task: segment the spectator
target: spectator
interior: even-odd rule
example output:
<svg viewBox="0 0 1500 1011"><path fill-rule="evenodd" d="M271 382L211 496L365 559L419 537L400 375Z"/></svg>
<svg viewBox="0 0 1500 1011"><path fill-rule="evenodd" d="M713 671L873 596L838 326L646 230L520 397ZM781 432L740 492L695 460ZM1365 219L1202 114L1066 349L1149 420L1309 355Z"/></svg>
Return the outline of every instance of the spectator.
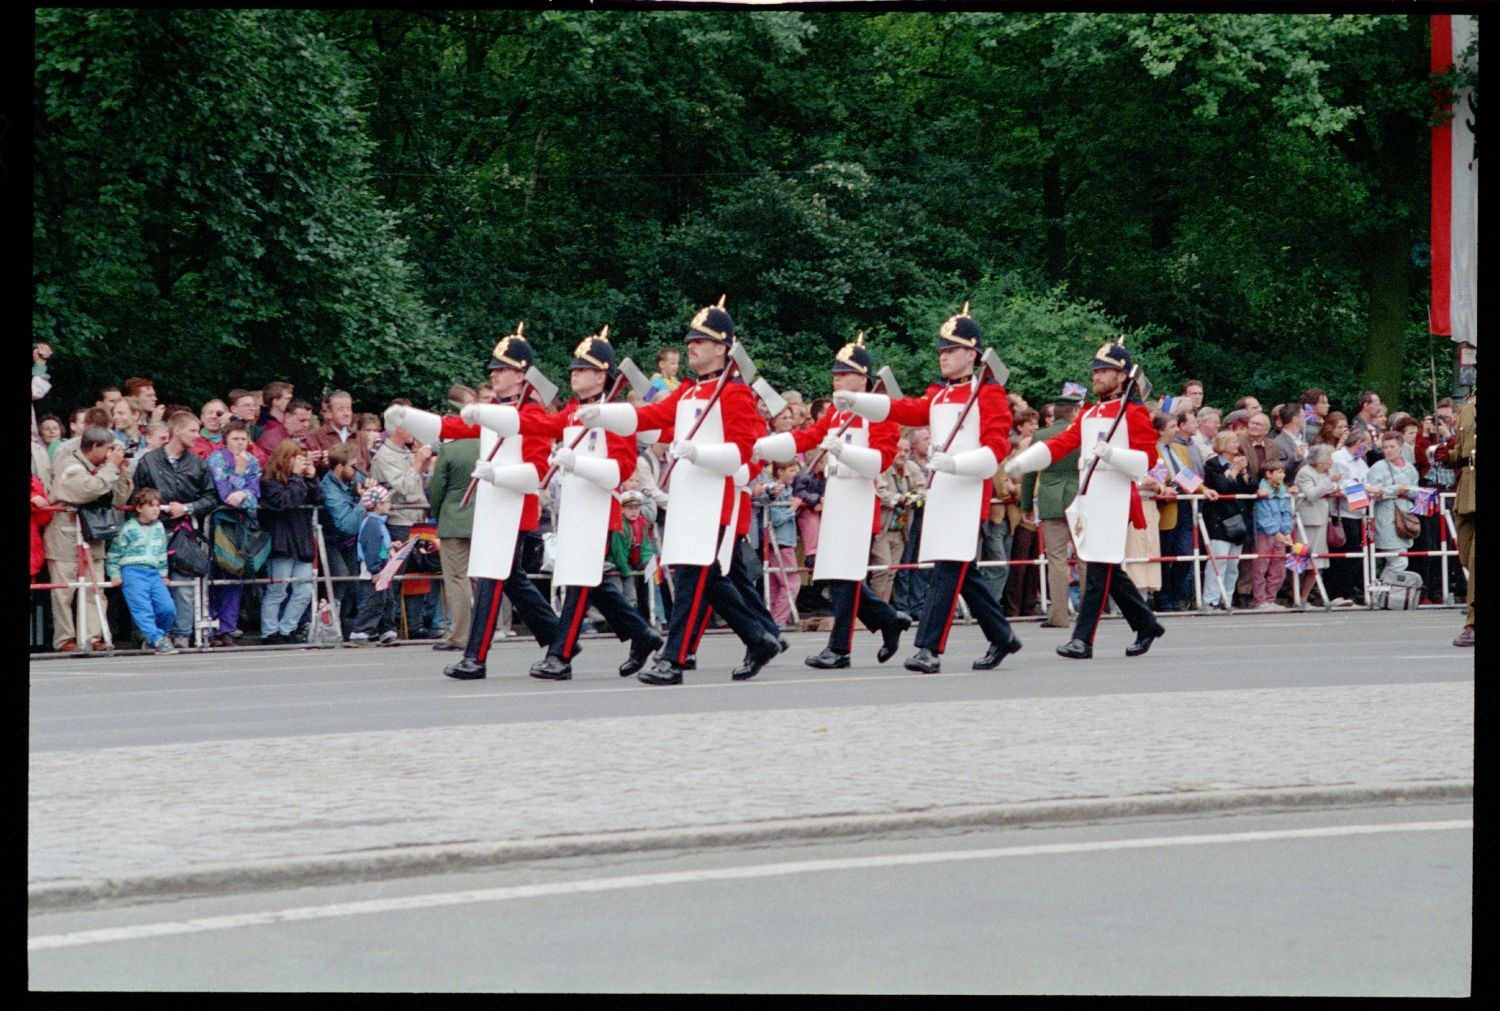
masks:
<svg viewBox="0 0 1500 1011"><path fill-rule="evenodd" d="M159 519L161 511L161 496L154 488L141 488L130 499L136 514L124 522L115 538L110 542L106 562L106 574L112 586L120 587L131 617L145 644L159 655L178 653L167 633L175 618L175 607L168 586L167 544L165 530Z"/></svg>
<svg viewBox="0 0 1500 1011"><path fill-rule="evenodd" d="M1177 432L1173 440L1187 455L1187 466L1197 475L1202 476L1205 456L1197 441L1198 425L1196 412L1185 407L1179 411L1173 411L1177 426Z"/></svg>
<svg viewBox="0 0 1500 1011"><path fill-rule="evenodd" d="M479 439L468 438L447 442L439 448L428 492L439 544L439 554L445 607L452 619L446 638L432 646L436 650L463 650L468 642L473 607L474 589L468 576L470 544L473 526L474 503L462 504L472 474L479 459Z"/></svg>
<svg viewBox="0 0 1500 1011"><path fill-rule="evenodd" d="M873 539L870 560L873 565L888 566L900 563L904 553L912 514L921 507L923 499L923 478L919 469L910 459L910 438L904 434L898 442L898 449L892 465L877 478L876 490L880 511L880 533ZM897 576L897 572L888 569L870 574L869 585L881 599L890 602Z"/></svg>
<svg viewBox="0 0 1500 1011"><path fill-rule="evenodd" d="M321 491L309 451L294 439L283 439L273 452L261 482L261 524L273 544L266 571L273 581L264 592L261 609L261 640L263 644L283 644L302 641L296 634L309 607L313 594L312 578L315 553L312 510L304 507L322 503Z"/></svg>
<svg viewBox="0 0 1500 1011"><path fill-rule="evenodd" d="M1335 501L1334 512L1344 536L1344 547L1332 550L1350 553L1352 557L1332 559L1325 580L1334 596L1347 598L1362 606L1366 601L1363 564L1359 554L1363 545L1365 511L1352 509L1342 495L1354 484L1363 484L1370 468L1366 456L1369 446L1366 430L1346 424L1335 426L1343 433L1333 454L1331 476L1340 487L1341 497ZM1323 427L1327 429L1338 412L1331 412ZM1377 493L1370 491L1369 496L1373 499Z"/></svg>
<svg viewBox="0 0 1500 1011"><path fill-rule="evenodd" d="M1412 453L1422 485L1442 493L1455 490L1454 472L1435 461L1435 452L1453 432L1455 413L1452 398L1444 398L1435 405L1433 414L1424 419ZM1416 564L1424 570L1426 602L1438 603L1445 600L1447 588L1443 584L1443 566L1440 558L1428 555ZM1436 551L1442 547L1444 514L1420 516L1421 532L1415 544L1419 551ZM1462 579L1462 567L1449 563L1450 584Z"/></svg>
<svg viewBox="0 0 1500 1011"><path fill-rule="evenodd" d="M1356 403L1356 415L1350 423L1351 427L1362 431L1368 443L1373 446L1378 445L1381 432L1378 420L1383 408L1379 394L1373 391L1366 391L1359 394Z"/></svg>
<svg viewBox="0 0 1500 1011"><path fill-rule="evenodd" d="M1303 391L1298 399L1298 405L1304 409L1304 415L1310 406L1320 426L1329 413L1330 403L1327 393L1320 388L1312 387Z"/></svg>
<svg viewBox="0 0 1500 1011"><path fill-rule="evenodd" d="M1189 379L1184 382L1182 396L1185 401L1183 409L1195 414L1203 408L1204 388L1200 379Z"/></svg>
<svg viewBox="0 0 1500 1011"><path fill-rule="evenodd" d="M455 384L449 387L447 395L447 403L452 410L459 411L467 404L477 402L478 395L475 389L463 384Z"/></svg>
<svg viewBox="0 0 1500 1011"><path fill-rule="evenodd" d="M123 397L138 399L143 408L143 414L153 421L166 421L165 405L159 403L153 380L142 377L131 377L126 380L123 386Z"/></svg>
<svg viewBox="0 0 1500 1011"><path fill-rule="evenodd" d="M262 432L255 438L258 441L272 421L282 422L286 411L295 394L294 385L281 381L272 381L265 386L261 392L261 401L257 420Z"/></svg>
<svg viewBox="0 0 1500 1011"><path fill-rule="evenodd" d="M1132 524L1127 524L1124 569L1144 597L1149 591L1153 600L1162 587L1162 567L1159 560L1160 522L1160 511L1157 504L1158 497L1168 492L1168 488L1148 473L1137 482L1146 525L1144 529L1138 529Z"/></svg>
<svg viewBox="0 0 1500 1011"><path fill-rule="evenodd" d="M816 555L826 483L825 472L827 457L825 453L811 469L802 469L796 475L792 485L793 496L801 503L796 509L797 539L801 546L804 563L809 570L813 567Z"/></svg>
<svg viewBox="0 0 1500 1011"><path fill-rule="evenodd" d="M391 502L387 522L391 539L403 543L408 539L413 525L423 522L428 510L428 499L424 489L424 474L429 471L433 458L432 447L418 443L414 435L405 429L397 427L375 453L371 464L371 478L391 490ZM426 626L427 609L425 600L414 621L409 619L408 636L415 639L438 638L442 633Z"/></svg>
<svg viewBox="0 0 1500 1011"><path fill-rule="evenodd" d="M1251 610L1268 610L1278 607L1275 599L1285 576L1285 554L1293 542L1290 498L1285 485L1285 463L1274 457L1265 464L1254 505L1256 557L1251 564Z"/></svg>
<svg viewBox="0 0 1500 1011"><path fill-rule="evenodd" d="M620 497L622 521L620 529L611 532L608 553L618 571L623 594L643 617L649 619L649 611L645 594L650 591L644 571L657 553L656 539L653 525L643 511L647 503L641 492L627 489Z"/></svg>
<svg viewBox="0 0 1500 1011"><path fill-rule="evenodd" d="M1296 483L1298 494L1296 510L1313 561L1302 575L1298 598L1307 600L1317 579L1317 573L1328 568L1328 559L1321 557L1328 552L1328 525L1330 517L1330 506L1338 487L1331 477L1332 449L1327 443L1318 442L1309 448L1303 466L1298 472ZM1325 594L1325 604L1330 607L1349 606L1351 602L1344 598L1328 599Z"/></svg>
<svg viewBox="0 0 1500 1011"><path fill-rule="evenodd" d="M99 407L81 409L81 421L74 431L58 445L53 455L53 460L68 458L80 448L81 436L88 427L97 427L111 430L112 419L110 409ZM73 417L80 417L79 412L75 411Z"/></svg>
<svg viewBox="0 0 1500 1011"><path fill-rule="evenodd" d="M113 403L123 395L119 386L107 385L101 387L94 406L103 408L107 411L112 410Z"/></svg>
<svg viewBox="0 0 1500 1011"><path fill-rule="evenodd" d="M252 443L262 433L259 423L261 394L239 388L229 390L225 401L232 416L240 419L248 425Z"/></svg>
<svg viewBox="0 0 1500 1011"><path fill-rule="evenodd" d="M1193 544L1193 517L1191 503L1178 503L1177 498L1178 486L1175 482L1176 475L1185 469L1192 469L1191 457L1187 446L1178 441L1178 424L1176 415L1157 411L1151 419L1158 436L1158 456L1168 475L1156 500L1158 512L1159 550L1162 558L1191 555ZM1163 561L1161 588L1154 610L1158 612L1174 612L1192 609L1192 567L1189 561Z"/></svg>
<svg viewBox="0 0 1500 1011"><path fill-rule="evenodd" d="M769 529L766 565L770 572L770 598L769 607L773 620L780 626L787 627L791 618L791 604L801 585L796 554L798 531L796 518L805 505L794 490L800 471L796 460L772 464L773 481L760 486L756 496L763 508Z"/></svg>
<svg viewBox="0 0 1500 1011"><path fill-rule="evenodd" d="M222 400L212 399L202 406L199 417L200 423L199 436L192 448L194 454L205 460L223 444L224 426L231 417L227 406Z"/></svg>
<svg viewBox="0 0 1500 1011"><path fill-rule="evenodd" d="M92 425L84 431L77 449L59 457L50 495L57 503L79 507L107 501L116 506L124 505L132 491L131 482L123 467L124 451L108 428ZM97 606L83 606L84 626L80 630L75 623L75 588L68 586L52 590L53 648L61 652L74 652L82 649L79 639L97 649L103 646L101 622L102 597L97 597ZM52 584L71 584L80 578L78 541L79 521L75 511L58 511L47 527L43 539ZM99 540L88 542L91 566L86 578L97 584L104 580L105 542Z"/></svg>
<svg viewBox="0 0 1500 1011"><path fill-rule="evenodd" d="M676 349L664 347L658 350L656 357L657 370L651 378L649 386L643 397L646 402L652 402L670 394L679 384L678 374L680 366L680 353Z"/></svg>
<svg viewBox="0 0 1500 1011"><path fill-rule="evenodd" d="M1020 504L1022 511L1030 515L1039 525L1047 561L1049 596L1047 616L1042 623L1043 627L1064 628L1069 627L1069 558L1072 548L1071 536L1065 514L1066 509L1076 495L1078 484L1078 451L1074 450L1034 475L1023 475ZM1081 404L1081 396L1070 394L1053 403L1054 423L1034 434L1034 439L1044 441L1058 435L1068 427Z"/></svg>
<svg viewBox="0 0 1500 1011"><path fill-rule="evenodd" d="M142 422L148 413L143 402L132 397L123 397L114 403L112 410L113 431L115 436L123 448L126 460L133 460L147 452L145 435Z"/></svg>
<svg viewBox="0 0 1500 1011"><path fill-rule="evenodd" d="M165 446L170 436L169 426L164 422L152 422L145 427L145 444L144 451L148 452Z"/></svg>
<svg viewBox="0 0 1500 1011"><path fill-rule="evenodd" d="M52 520L54 512L48 500L45 486L39 476L31 475L30 570L31 581L35 583L40 572L46 561L46 553L43 541L42 532Z"/></svg>
<svg viewBox="0 0 1500 1011"><path fill-rule="evenodd" d="M363 413L358 415L357 424L359 435L359 446L363 451L365 458L373 461L374 456L384 438L383 423L378 415L371 413Z"/></svg>
<svg viewBox="0 0 1500 1011"><path fill-rule="evenodd" d="M366 513L360 498L369 484L367 475L359 469L356 442L347 442L328 449L328 469L321 480L325 541L329 574L334 580L335 594L340 610L340 625L346 639L355 626L358 611L369 584L359 581L360 573L357 538Z"/></svg>
<svg viewBox="0 0 1500 1011"><path fill-rule="evenodd" d="M1234 410L1239 411L1244 411L1247 416L1262 412L1262 408L1258 398L1251 395L1245 395L1235 402Z"/></svg>
<svg viewBox="0 0 1500 1011"><path fill-rule="evenodd" d="M1217 408L1205 407L1198 410L1195 415L1196 419L1197 431L1192 437L1193 444L1198 450L1205 467L1208 459L1215 454L1214 441L1219 431L1221 416Z"/></svg>
<svg viewBox="0 0 1500 1011"><path fill-rule="evenodd" d="M1403 535L1396 527L1396 512L1409 514L1418 489L1418 478L1416 468L1408 457L1405 440L1399 431L1392 430L1384 433L1380 442L1383 458L1369 469L1366 479L1367 488L1372 498L1374 511L1375 545L1377 552L1410 551L1415 538ZM1410 560L1402 553L1385 559L1379 578L1407 570Z"/></svg>
<svg viewBox="0 0 1500 1011"><path fill-rule="evenodd" d="M810 415L801 392L796 390L785 390L783 394L783 398L791 410L792 414L792 429L798 429L803 428L809 419Z"/></svg>
<svg viewBox="0 0 1500 1011"><path fill-rule="evenodd" d="M1017 483L1005 475L1000 467L987 484L987 510L980 524L979 557L980 562L1008 562L1012 557L1013 533L1008 508L1018 500ZM979 578L986 584L997 601L1001 601L1009 575L1009 565L980 565L978 569ZM1014 430L1011 434L1011 444L1014 449L1017 436Z"/></svg>
<svg viewBox="0 0 1500 1011"><path fill-rule="evenodd" d="M367 473L370 469L370 458L358 436L358 431L351 393L343 390L335 390L327 395L324 421L321 425L303 438L304 445L310 450L321 452L322 456L314 456L315 465L322 474L329 466L326 454L333 446L349 443L356 452L356 464L359 470Z"/></svg>
<svg viewBox="0 0 1500 1011"><path fill-rule="evenodd" d="M476 390L476 401L482 404L486 404L495 402L493 387L487 382L480 384Z"/></svg>
<svg viewBox="0 0 1500 1011"><path fill-rule="evenodd" d="M1214 444L1215 455L1205 462L1205 485L1222 498L1204 503L1203 514L1209 535L1210 563L1204 579L1204 603L1206 608L1229 610L1232 602L1225 594L1232 594L1237 583L1240 564L1239 558L1249 537L1249 503L1229 496L1254 494L1258 485L1249 479L1246 452L1238 436L1231 431L1219 432Z"/></svg>
<svg viewBox="0 0 1500 1011"><path fill-rule="evenodd" d="M1020 504L1020 482L1005 477L1003 467L998 469L991 485L997 489L1005 511L1005 520L1011 543L1008 557L1012 564L1010 570L1000 569L1006 573L998 599L1002 601L1006 615L1012 616L1028 616L1039 612L1041 571L1035 563L1040 551L1037 535L1037 524L1023 514ZM1029 443L1035 430L1035 424L1026 424L1024 441ZM1023 448L1019 440L1012 438L1010 456L1014 455ZM1039 420L1034 410L1023 406L1022 411ZM1027 475L1022 480L1034 480L1033 476Z"/></svg>
<svg viewBox="0 0 1500 1011"><path fill-rule="evenodd" d="M387 522L391 507L390 492L381 485L372 484L362 493L361 504L365 512L358 537L358 555L362 573L372 580L371 590L365 597L349 639L350 645L367 645L373 641L383 645L395 645L398 638L396 630L397 606L393 582L380 591L374 588L373 581L390 557L392 550L401 546L392 541Z"/></svg>
<svg viewBox="0 0 1500 1011"><path fill-rule="evenodd" d="M261 469L259 462L250 451L249 426L239 418L232 418L223 428L221 444L205 459L221 506L235 511L235 517L247 520L259 508ZM227 582L210 588L210 604L212 616L219 622L211 645L222 647L233 645L238 629L244 586L238 582ZM215 563L211 566L210 577L213 581L237 579L222 570ZM255 574L246 572L245 578Z"/></svg>
<svg viewBox="0 0 1500 1011"><path fill-rule="evenodd" d="M1295 477L1305 458L1307 448L1304 433L1305 420L1300 404L1284 404L1277 409L1277 426L1279 431L1272 441L1276 450L1286 465L1286 483L1291 484L1295 482Z"/></svg>
<svg viewBox="0 0 1500 1011"><path fill-rule="evenodd" d="M910 459L915 463L925 476L927 472L931 448L931 433L930 428L924 426L910 429L908 433L911 449Z"/></svg>
<svg viewBox="0 0 1500 1011"><path fill-rule="evenodd" d="M63 427L61 418L53 414L45 414L38 419L38 432L42 442L48 453L49 462L55 458L56 447L61 443Z"/></svg>
<svg viewBox="0 0 1500 1011"><path fill-rule="evenodd" d="M312 405L304 399L289 399L279 418L274 416L268 420L261 435L255 442L264 453L271 454L281 441L290 438L301 444L308 434L312 419ZM323 451L309 450L308 457L316 464L324 459ZM280 403L282 398L277 398L276 403Z"/></svg>
<svg viewBox="0 0 1500 1011"><path fill-rule="evenodd" d="M155 488L161 495L169 543L178 525L193 523L194 519L205 516L217 506L218 500L207 465L190 451L197 436L198 418L190 412L180 412L168 418L170 437L166 445L143 455L133 469L136 487ZM172 587L176 617L170 632L175 647L189 646L197 616L195 582L179 580L182 585Z"/></svg>

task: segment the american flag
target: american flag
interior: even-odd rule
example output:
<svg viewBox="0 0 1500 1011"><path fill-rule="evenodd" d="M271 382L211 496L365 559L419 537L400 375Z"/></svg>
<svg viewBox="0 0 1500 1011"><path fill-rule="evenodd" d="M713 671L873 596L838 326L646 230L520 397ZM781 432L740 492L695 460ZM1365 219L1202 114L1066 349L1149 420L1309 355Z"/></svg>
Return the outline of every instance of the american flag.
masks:
<svg viewBox="0 0 1500 1011"><path fill-rule="evenodd" d="M1189 468L1182 468L1175 476L1175 480L1185 493L1192 494L1203 485L1203 479Z"/></svg>

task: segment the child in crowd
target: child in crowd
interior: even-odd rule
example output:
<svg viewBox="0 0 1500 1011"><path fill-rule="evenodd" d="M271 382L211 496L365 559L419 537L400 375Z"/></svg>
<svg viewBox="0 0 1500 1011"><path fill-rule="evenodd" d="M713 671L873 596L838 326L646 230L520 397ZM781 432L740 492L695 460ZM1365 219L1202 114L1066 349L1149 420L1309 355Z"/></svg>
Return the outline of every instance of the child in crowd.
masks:
<svg viewBox="0 0 1500 1011"><path fill-rule="evenodd" d="M393 544L387 525L391 504L390 490L377 484L368 487L360 498L366 514L361 524L357 540L357 549L362 575L373 580L400 544ZM383 590L371 589L357 613L354 630L349 637L350 645L366 645L376 639L380 645L392 645L397 641L396 622L397 616L396 585L394 581Z"/></svg>
<svg viewBox="0 0 1500 1011"><path fill-rule="evenodd" d="M650 402L663 398L675 390L679 383L678 375L680 355L677 350L670 348L661 348L657 354L657 372L652 376L649 387L644 396L645 401Z"/></svg>
<svg viewBox="0 0 1500 1011"><path fill-rule="evenodd" d="M765 520L769 532L766 546L765 563L770 572L771 590L770 611L777 624L784 626L790 621L790 603L800 588L801 582L796 555L797 535L796 514L803 502L795 496L793 486L799 471L799 464L794 460L775 464L772 470L774 481L763 486L762 494L766 503Z"/></svg>
<svg viewBox="0 0 1500 1011"><path fill-rule="evenodd" d="M106 575L112 586L121 587L130 614L148 646L161 656L179 652L167 634L175 619L175 606L167 585L168 575L167 540L164 527L160 521L161 497L155 488L143 488L134 492L130 500L136 514L125 521L109 545L106 560Z"/></svg>
<svg viewBox="0 0 1500 1011"><path fill-rule="evenodd" d="M642 493L635 490L627 490L620 495L622 528L610 532L606 559L618 572L606 573L605 580L616 580L626 599L644 616L643 598L636 590L644 587L644 577L640 575L656 552L652 525L642 512L644 501Z"/></svg>
<svg viewBox="0 0 1500 1011"><path fill-rule="evenodd" d="M1268 610L1276 607L1275 599L1285 576L1285 553L1293 542L1292 534L1291 501L1285 485L1285 463L1278 457L1269 457L1263 467L1254 508L1257 558L1252 562L1251 594L1250 610Z"/></svg>

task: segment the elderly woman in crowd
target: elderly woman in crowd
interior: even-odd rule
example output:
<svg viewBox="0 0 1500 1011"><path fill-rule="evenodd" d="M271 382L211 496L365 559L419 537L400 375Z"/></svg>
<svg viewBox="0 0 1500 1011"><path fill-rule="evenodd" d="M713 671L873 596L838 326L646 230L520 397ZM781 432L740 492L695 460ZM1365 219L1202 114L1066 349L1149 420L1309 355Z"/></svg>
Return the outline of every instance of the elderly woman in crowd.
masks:
<svg viewBox="0 0 1500 1011"><path fill-rule="evenodd" d="M1365 482L1374 502L1375 545L1377 552L1410 551L1415 538L1397 528L1398 512L1409 516L1418 491L1418 477L1416 469L1407 452L1405 439L1400 431L1390 430L1382 435L1380 443L1383 458L1369 469ZM1399 554L1386 558L1379 577L1407 570L1409 558Z"/></svg>
<svg viewBox="0 0 1500 1011"><path fill-rule="evenodd" d="M1340 487L1340 496L1334 501L1330 523L1339 523L1344 542L1342 547L1331 545L1331 551L1351 553L1351 557L1332 559L1324 579L1329 593L1336 597L1344 597L1361 604L1365 603L1363 563L1358 553L1362 550L1365 510L1351 509L1342 493L1352 484L1363 484L1370 467L1365 456L1371 447L1365 429L1351 426L1343 414L1331 410L1320 430L1319 441L1333 444L1331 477ZM1373 500L1381 493L1370 490L1369 497Z"/></svg>
<svg viewBox="0 0 1500 1011"><path fill-rule="evenodd" d="M1309 447L1303 467L1299 469L1295 483L1298 495L1296 509L1309 549L1315 560L1302 575L1299 591L1300 599L1307 600L1316 581L1318 571L1327 569L1329 560L1321 556L1328 552L1328 524L1330 520L1330 505L1338 487L1331 476L1333 450L1328 444L1319 442ZM1351 602L1342 597L1324 601L1329 606L1347 606Z"/></svg>
<svg viewBox="0 0 1500 1011"><path fill-rule="evenodd" d="M273 543L266 573L274 580L264 592L261 611L261 637L264 644L283 644L295 641L294 635L311 601L314 549L312 510L304 507L321 503L322 495L314 464L306 448L294 439L285 439L273 450L261 482L261 523Z"/></svg>
<svg viewBox="0 0 1500 1011"><path fill-rule="evenodd" d="M206 460L220 503L244 515L256 510L259 505L261 470L258 460L250 451L251 443L249 426L242 420L234 418L223 426L221 445L209 454ZM211 613L218 621L218 629L210 645L222 647L233 645L243 596L244 586L236 581L213 586L210 590ZM216 581L236 578L224 572L215 563L211 568L210 578Z"/></svg>
<svg viewBox="0 0 1500 1011"><path fill-rule="evenodd" d="M1244 446L1236 433L1223 430L1216 435L1213 443L1214 455L1205 462L1204 484L1223 498L1203 503L1203 515L1209 536L1210 563L1204 577L1203 599L1206 608L1230 610L1231 598L1239 574L1239 558L1250 535L1250 501L1227 496L1255 494L1257 482L1250 477Z"/></svg>

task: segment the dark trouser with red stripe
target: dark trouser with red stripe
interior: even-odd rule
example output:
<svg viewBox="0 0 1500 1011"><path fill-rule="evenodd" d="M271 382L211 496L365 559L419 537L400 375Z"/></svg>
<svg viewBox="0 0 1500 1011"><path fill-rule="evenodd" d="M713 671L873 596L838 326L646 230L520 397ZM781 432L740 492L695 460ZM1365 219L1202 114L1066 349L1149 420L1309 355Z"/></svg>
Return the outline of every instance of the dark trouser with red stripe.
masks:
<svg viewBox="0 0 1500 1011"><path fill-rule="evenodd" d="M673 664L681 665L689 654L693 653L705 627L709 607L717 612L747 646L770 636L752 608L742 598L739 591L731 580L720 573L716 563L705 566L683 565L673 566L674 604L668 628L668 639L661 656Z"/></svg>
<svg viewBox="0 0 1500 1011"><path fill-rule="evenodd" d="M731 555L731 566L727 577L734 585L741 599L771 637L779 639L782 630L771 615L750 573L747 554L750 550L747 537L739 536ZM713 610L712 606L703 609L690 641L689 654L695 654L709 625Z"/></svg>
<svg viewBox="0 0 1500 1011"><path fill-rule="evenodd" d="M1139 633L1157 627L1157 619L1133 582L1119 564L1091 563L1085 565L1084 584L1080 598L1073 637L1092 645L1099 620L1103 613L1106 597L1113 599L1133 631Z"/></svg>
<svg viewBox="0 0 1500 1011"><path fill-rule="evenodd" d="M834 653L850 653L852 649L855 615L873 634L896 621L896 609L877 595L866 582L831 580L828 584L834 622L828 645Z"/></svg>
<svg viewBox="0 0 1500 1011"><path fill-rule="evenodd" d="M612 632L622 641L635 641L647 639L652 634L646 623L612 582L605 581L596 587L567 586L557 631L547 652L568 662L577 654L579 630L590 605L596 607L608 623Z"/></svg>
<svg viewBox="0 0 1500 1011"><path fill-rule="evenodd" d="M980 579L972 562L936 561L933 566L927 592L927 604L918 628L915 645L941 655L944 651L960 593L989 641L993 643L1008 643L1014 636L998 601L985 583Z"/></svg>
<svg viewBox="0 0 1500 1011"><path fill-rule="evenodd" d="M548 648L558 635L558 619L547 600L525 573L522 561L526 539L537 537L534 533L524 532L518 537L510 577L504 581L477 577L474 598L474 610L464 657L484 664L494 633L502 594L511 601L513 612L520 617L540 645Z"/></svg>

